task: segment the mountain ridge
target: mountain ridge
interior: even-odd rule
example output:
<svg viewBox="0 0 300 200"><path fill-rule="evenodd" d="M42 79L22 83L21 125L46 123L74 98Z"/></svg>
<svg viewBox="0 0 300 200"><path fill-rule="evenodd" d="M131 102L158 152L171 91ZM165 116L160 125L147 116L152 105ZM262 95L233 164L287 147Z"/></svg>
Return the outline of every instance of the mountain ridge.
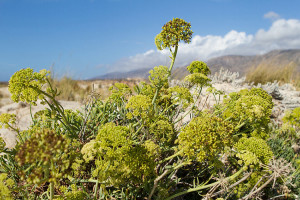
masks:
<svg viewBox="0 0 300 200"><path fill-rule="evenodd" d="M233 72L238 72L242 75L245 75L247 71L255 67L260 65L275 66L279 68L287 65L292 62L295 63L297 71L300 71L300 49L279 49L277 50L273 50L267 53L260 55L249 55L251 56L243 55L227 55L216 57L209 59L206 63L210 68L213 74L217 72L222 68L228 69ZM148 73L151 68L143 68L124 72L113 72L98 76L97 76L89 80L104 79L119 79L142 78L148 78ZM188 64L180 67L174 68L172 74L172 78L177 79L181 79L190 73L185 69Z"/></svg>

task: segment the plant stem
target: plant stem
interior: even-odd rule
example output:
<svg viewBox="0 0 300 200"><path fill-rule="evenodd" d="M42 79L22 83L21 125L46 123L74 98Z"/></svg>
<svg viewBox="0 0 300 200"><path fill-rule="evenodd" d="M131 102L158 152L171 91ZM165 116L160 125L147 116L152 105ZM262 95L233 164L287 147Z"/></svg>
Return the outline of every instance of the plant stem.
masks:
<svg viewBox="0 0 300 200"><path fill-rule="evenodd" d="M174 65L177 53L178 49L178 43L175 47L175 50L173 54L172 55L172 61L170 66L169 69L170 75L172 70L172 69Z"/></svg>
<svg viewBox="0 0 300 200"><path fill-rule="evenodd" d="M54 194L54 183L52 182L50 182L50 200L53 200Z"/></svg>
<svg viewBox="0 0 300 200"><path fill-rule="evenodd" d="M71 132L75 133L74 129L73 128L69 123L62 109L60 108L62 107L59 103L54 97L47 93L35 87L31 87L31 88L36 90L46 96L52 100L58 112L60 113L63 120L68 129L70 129Z"/></svg>
<svg viewBox="0 0 300 200"><path fill-rule="evenodd" d="M97 199L97 195L99 182L97 179L95 187L94 198Z"/></svg>
<svg viewBox="0 0 300 200"><path fill-rule="evenodd" d="M152 104L153 106L156 100L158 95L161 88L157 88L156 92L152 101Z"/></svg>
<svg viewBox="0 0 300 200"><path fill-rule="evenodd" d="M159 164L160 164L166 161L170 160L175 157L180 155L183 151L183 149L170 156L159 162Z"/></svg>
<svg viewBox="0 0 300 200"><path fill-rule="evenodd" d="M189 193L194 192L208 188L212 187L220 183L220 181L218 181L207 185L203 185L193 188L191 188L187 190L176 194L171 196L172 197L169 197L165 200L170 200L176 197ZM243 171L243 168L240 169L240 170L231 176L226 178L225 180L228 181L232 180L239 176Z"/></svg>

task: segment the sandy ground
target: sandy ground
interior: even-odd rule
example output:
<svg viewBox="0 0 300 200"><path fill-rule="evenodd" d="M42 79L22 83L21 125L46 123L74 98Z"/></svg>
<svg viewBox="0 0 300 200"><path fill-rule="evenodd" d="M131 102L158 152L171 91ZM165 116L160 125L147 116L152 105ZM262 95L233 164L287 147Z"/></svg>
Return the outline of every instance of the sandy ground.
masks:
<svg viewBox="0 0 300 200"><path fill-rule="evenodd" d="M30 107L28 104L20 102L21 103L14 103L10 100L9 96L10 96L7 88L0 88L0 92L6 96L5 98L2 98L0 103L5 106L0 107L0 114L5 113L16 114L17 118L17 125L21 130L25 130L30 126L32 121L30 111ZM2 128L1 130L0 128L0 136L5 140L7 148L11 148L15 145L16 141L16 133L6 129ZM80 110L84 108L82 104L78 102L68 101L60 101L61 105L66 109ZM32 106L32 113L33 115L38 111L45 109L48 105L43 105L39 103L38 104L37 106Z"/></svg>

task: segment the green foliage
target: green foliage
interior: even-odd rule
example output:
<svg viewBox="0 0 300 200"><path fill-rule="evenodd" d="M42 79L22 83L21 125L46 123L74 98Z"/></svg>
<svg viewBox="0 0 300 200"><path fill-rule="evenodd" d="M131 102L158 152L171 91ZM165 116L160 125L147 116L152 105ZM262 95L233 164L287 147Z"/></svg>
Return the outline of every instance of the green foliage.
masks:
<svg viewBox="0 0 300 200"><path fill-rule="evenodd" d="M179 135L178 138L179 149L183 151L184 155L188 156L191 159L195 159L200 162L204 161L206 159L210 160L222 152L225 146L230 146L232 142L231 140L233 131L234 130L232 125L224 121L220 118L216 117L211 117L207 114L204 114L203 116L195 118L185 127Z"/></svg>
<svg viewBox="0 0 300 200"><path fill-rule="evenodd" d="M273 155L273 153L268 145L264 139L253 137L248 138L242 137L235 145L235 147L239 153L237 156L241 158L245 163L246 165L253 164L258 164L258 162L261 162L265 164L268 164Z"/></svg>
<svg viewBox="0 0 300 200"><path fill-rule="evenodd" d="M300 107L296 108L292 111L288 111L286 112L284 117L283 118L283 122L288 123L297 127L300 129Z"/></svg>

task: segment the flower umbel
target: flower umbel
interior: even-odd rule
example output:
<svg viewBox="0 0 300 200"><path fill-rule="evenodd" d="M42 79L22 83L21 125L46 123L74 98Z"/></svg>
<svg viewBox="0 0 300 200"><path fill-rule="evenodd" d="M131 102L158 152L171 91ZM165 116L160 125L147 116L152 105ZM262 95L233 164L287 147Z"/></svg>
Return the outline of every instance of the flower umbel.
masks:
<svg viewBox="0 0 300 200"><path fill-rule="evenodd" d="M39 72L33 72L33 69L29 68L25 69L22 69L14 74L9 81L9 90L12 95L11 98L14 102L24 101L25 102L33 104L38 100L36 99L43 99L43 94L39 91L41 91L43 85L47 82L46 80L47 76L50 72L44 69Z"/></svg>

